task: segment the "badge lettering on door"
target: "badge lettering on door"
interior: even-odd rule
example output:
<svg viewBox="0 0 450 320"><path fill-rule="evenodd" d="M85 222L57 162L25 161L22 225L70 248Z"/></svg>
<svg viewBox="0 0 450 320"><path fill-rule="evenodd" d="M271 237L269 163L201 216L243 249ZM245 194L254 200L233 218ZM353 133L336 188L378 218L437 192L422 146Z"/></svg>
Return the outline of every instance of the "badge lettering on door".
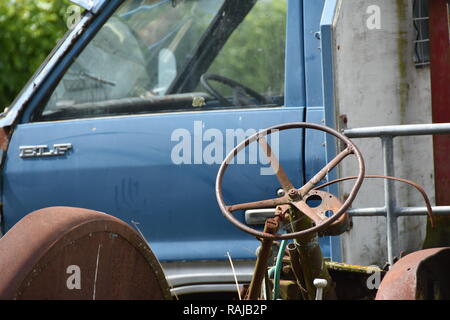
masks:
<svg viewBox="0 0 450 320"><path fill-rule="evenodd" d="M72 144L68 143L62 144L54 144L51 150L47 145L27 146L20 146L20 157L23 158L47 157L60 156L64 156L68 151L72 149Z"/></svg>

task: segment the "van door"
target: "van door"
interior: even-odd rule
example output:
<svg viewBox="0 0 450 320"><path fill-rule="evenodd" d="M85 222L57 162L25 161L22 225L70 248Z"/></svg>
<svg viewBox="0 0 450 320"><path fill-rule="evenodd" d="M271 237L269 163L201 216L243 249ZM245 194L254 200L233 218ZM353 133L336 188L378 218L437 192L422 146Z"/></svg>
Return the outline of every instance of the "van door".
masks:
<svg viewBox="0 0 450 320"><path fill-rule="evenodd" d="M289 15L286 23L287 1L274 0L254 1L231 0L127 1L123 2L71 64L66 68L55 88L32 109L27 110L11 139L4 168L4 221L6 230L31 211L50 206L73 206L103 211L138 227L162 261L224 259L228 251L234 259L254 259L258 241L235 228L224 219L218 208L214 191L214 184L219 165L228 150L257 130L278 124L305 120L303 53L290 48L302 48L301 28L302 14L300 1L289 1ZM245 159L231 167L224 186L224 195L229 203L239 203L275 197L279 187L275 176L258 149L247 151ZM294 183L300 186L303 181L303 142L301 131L280 134L279 141L271 139L272 148L278 143L281 163Z"/></svg>

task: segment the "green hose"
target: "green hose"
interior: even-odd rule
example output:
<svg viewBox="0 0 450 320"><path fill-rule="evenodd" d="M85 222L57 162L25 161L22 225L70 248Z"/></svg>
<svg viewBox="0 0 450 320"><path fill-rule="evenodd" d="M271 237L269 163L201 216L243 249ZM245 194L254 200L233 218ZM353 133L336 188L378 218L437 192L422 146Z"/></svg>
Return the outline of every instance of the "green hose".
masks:
<svg viewBox="0 0 450 320"><path fill-rule="evenodd" d="M275 300L279 299L280 293L280 278L282 265L282 261L286 247L288 243L288 241L287 240L283 240L280 245L280 247L277 256L275 267L270 269L269 272L269 278L272 270L274 269L274 280L273 299Z"/></svg>

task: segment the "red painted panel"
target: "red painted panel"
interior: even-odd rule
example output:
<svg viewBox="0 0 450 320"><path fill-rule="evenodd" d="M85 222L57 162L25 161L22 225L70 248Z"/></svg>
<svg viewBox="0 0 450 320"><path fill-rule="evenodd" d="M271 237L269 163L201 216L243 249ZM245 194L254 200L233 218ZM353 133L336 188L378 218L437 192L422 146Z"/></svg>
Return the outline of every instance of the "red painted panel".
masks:
<svg viewBox="0 0 450 320"><path fill-rule="evenodd" d="M432 117L434 123L450 122L450 44L448 0L429 0L430 30L431 74L432 102ZM450 205L450 135L436 135L433 142L434 146L435 185L436 201L436 205Z"/></svg>

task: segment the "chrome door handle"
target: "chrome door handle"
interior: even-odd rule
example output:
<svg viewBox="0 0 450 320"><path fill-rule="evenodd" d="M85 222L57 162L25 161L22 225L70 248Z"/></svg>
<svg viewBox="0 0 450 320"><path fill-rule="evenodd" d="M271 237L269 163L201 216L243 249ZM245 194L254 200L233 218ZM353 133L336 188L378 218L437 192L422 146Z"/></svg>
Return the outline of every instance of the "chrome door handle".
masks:
<svg viewBox="0 0 450 320"><path fill-rule="evenodd" d="M250 209L245 211L245 220L246 224L251 225L264 225L265 222L267 218L271 218L275 217L275 208L267 208L263 209Z"/></svg>

